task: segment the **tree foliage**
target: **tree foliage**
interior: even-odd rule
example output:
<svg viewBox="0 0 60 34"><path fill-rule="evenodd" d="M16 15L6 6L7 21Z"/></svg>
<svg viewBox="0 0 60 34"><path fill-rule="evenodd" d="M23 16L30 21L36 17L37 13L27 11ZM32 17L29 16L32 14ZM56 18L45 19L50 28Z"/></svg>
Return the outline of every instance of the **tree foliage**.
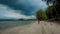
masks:
<svg viewBox="0 0 60 34"><path fill-rule="evenodd" d="M46 1L47 5L49 6L46 11L46 13L49 19L56 18L58 18L59 20L60 16L60 0L43 0ZM50 7L49 4L52 4Z"/></svg>
<svg viewBox="0 0 60 34"><path fill-rule="evenodd" d="M55 19L59 19L60 17L60 0L44 0L42 1L46 1L46 2L48 6L48 7L45 11L39 10L36 14L37 19L40 20L53 19L54 18ZM50 6L48 5L53 4Z"/></svg>
<svg viewBox="0 0 60 34"><path fill-rule="evenodd" d="M39 20L47 20L47 16L45 12L41 10L39 10L36 14L36 18Z"/></svg>
<svg viewBox="0 0 60 34"><path fill-rule="evenodd" d="M44 0L48 2L45 2L48 4L46 5L52 4L53 7L49 7L54 9L51 10L55 13L52 14L56 14L59 19L60 17L60 0Z"/></svg>
<svg viewBox="0 0 60 34"><path fill-rule="evenodd" d="M36 14L36 18L39 20L41 20L42 16L42 10L39 10Z"/></svg>

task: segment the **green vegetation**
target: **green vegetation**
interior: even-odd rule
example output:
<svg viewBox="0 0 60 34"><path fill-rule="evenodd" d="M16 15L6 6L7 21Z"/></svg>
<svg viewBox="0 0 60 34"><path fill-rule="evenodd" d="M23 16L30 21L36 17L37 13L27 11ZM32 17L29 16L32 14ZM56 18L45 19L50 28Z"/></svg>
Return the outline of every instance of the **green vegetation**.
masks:
<svg viewBox="0 0 60 34"><path fill-rule="evenodd" d="M39 10L36 15L36 18L39 20L47 20L48 18L46 14L47 13L41 10Z"/></svg>
<svg viewBox="0 0 60 34"><path fill-rule="evenodd" d="M38 20L52 20L56 21L60 20L60 0L42 0L44 1L48 1L46 2L48 6L48 8L44 11L40 10L36 13L37 15L36 16ZM51 6L49 5L52 4Z"/></svg>

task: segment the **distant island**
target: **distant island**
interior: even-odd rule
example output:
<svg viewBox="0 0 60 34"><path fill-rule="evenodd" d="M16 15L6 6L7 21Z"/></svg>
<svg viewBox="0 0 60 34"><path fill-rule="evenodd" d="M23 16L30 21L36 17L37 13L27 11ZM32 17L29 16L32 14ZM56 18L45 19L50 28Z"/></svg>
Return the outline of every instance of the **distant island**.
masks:
<svg viewBox="0 0 60 34"><path fill-rule="evenodd" d="M0 19L0 21L34 21L38 19L36 19Z"/></svg>

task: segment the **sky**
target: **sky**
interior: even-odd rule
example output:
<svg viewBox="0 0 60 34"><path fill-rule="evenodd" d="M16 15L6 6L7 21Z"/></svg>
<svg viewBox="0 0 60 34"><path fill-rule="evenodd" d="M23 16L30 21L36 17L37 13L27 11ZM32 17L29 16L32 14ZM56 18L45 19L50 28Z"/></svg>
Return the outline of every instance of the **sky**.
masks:
<svg viewBox="0 0 60 34"><path fill-rule="evenodd" d="M27 19L36 19L36 16L35 15L37 11L41 9L45 10L47 7L46 2L45 2L41 0L0 0L0 19L22 19L20 18Z"/></svg>

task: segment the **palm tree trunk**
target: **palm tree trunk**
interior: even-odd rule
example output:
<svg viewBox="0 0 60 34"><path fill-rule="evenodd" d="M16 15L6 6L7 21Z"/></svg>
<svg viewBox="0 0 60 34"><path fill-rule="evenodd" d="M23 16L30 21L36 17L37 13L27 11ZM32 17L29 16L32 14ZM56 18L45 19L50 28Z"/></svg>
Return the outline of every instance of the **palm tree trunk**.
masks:
<svg viewBox="0 0 60 34"><path fill-rule="evenodd" d="M56 14L58 19L59 19L59 15L56 10L56 9L55 7Z"/></svg>
<svg viewBox="0 0 60 34"><path fill-rule="evenodd" d="M38 20L38 24L40 24L40 20Z"/></svg>

